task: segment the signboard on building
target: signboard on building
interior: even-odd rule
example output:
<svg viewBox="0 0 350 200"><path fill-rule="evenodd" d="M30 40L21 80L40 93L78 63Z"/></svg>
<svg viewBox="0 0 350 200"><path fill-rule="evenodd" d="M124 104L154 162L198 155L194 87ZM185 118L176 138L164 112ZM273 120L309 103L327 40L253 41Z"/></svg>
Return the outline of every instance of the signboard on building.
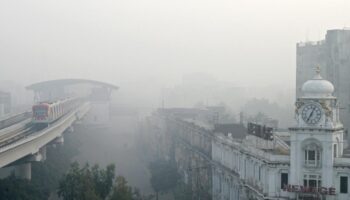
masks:
<svg viewBox="0 0 350 200"><path fill-rule="evenodd" d="M288 192L303 193L313 194L330 195L336 195L336 189L333 187L328 188L324 187L309 187L298 185L285 185L283 189L283 190Z"/></svg>
<svg viewBox="0 0 350 200"><path fill-rule="evenodd" d="M266 125L255 124L257 123L250 123L249 121L248 126L248 134L254 135L263 139L268 140L272 140L273 138L273 128L265 126Z"/></svg>

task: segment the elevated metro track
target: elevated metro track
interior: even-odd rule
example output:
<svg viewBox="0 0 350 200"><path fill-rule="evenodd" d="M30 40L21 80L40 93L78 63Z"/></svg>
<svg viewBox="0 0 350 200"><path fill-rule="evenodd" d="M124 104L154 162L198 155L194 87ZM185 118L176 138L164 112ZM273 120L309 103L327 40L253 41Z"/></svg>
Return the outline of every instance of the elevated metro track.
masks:
<svg viewBox="0 0 350 200"><path fill-rule="evenodd" d="M30 119L25 119L16 124L15 124L4 129L0 130L0 168L8 165L20 159L30 155L36 155L41 148L53 141L57 138L61 137L63 133L67 128L71 127L74 122L81 119L88 112L90 108L90 103L84 103L79 107L70 112L55 122L44 128L39 128L35 127L30 124Z"/></svg>
<svg viewBox="0 0 350 200"><path fill-rule="evenodd" d="M0 136L3 129L5 129L21 122L30 119L32 116L32 112L30 111L25 111L25 112L10 114L6 115L2 117L0 117Z"/></svg>

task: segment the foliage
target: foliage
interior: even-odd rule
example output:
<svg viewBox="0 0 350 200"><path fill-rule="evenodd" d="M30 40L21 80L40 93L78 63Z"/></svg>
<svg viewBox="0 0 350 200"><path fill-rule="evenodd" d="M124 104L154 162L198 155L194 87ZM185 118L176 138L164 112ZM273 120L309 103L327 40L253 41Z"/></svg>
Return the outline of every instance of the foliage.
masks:
<svg viewBox="0 0 350 200"><path fill-rule="evenodd" d="M155 161L150 163L149 167L151 174L151 184L153 188L156 192L157 198L159 192L164 193L169 192L170 190L175 188L180 177L177 171L176 166L175 164L169 161L163 160L157 160Z"/></svg>
<svg viewBox="0 0 350 200"><path fill-rule="evenodd" d="M32 180L17 179L13 175L7 178L0 180L0 199L9 200L21 200L26 199L37 200L48 199L51 193L58 190L58 195L64 199L75 200L99 200L112 199L129 200L139 200L144 199L137 189L133 190L127 185L127 181L122 177L117 177L114 188L115 174L115 166L111 164L104 169L102 169L97 165L91 167L87 164L81 168L77 162L71 163L72 158L78 153L77 147L81 145L74 134L66 134L65 137L70 137L66 141L64 146L47 146L47 160L40 162L32 162Z"/></svg>
<svg viewBox="0 0 350 200"><path fill-rule="evenodd" d="M65 139L65 144L63 145L51 146L47 146L46 155L46 160L42 162L32 162L32 178L31 183L46 191L48 194L55 191L57 189L59 181L62 175L69 169L72 159L78 152L77 148L79 144L77 138L72 134L66 134L65 137L70 137Z"/></svg>
<svg viewBox="0 0 350 200"><path fill-rule="evenodd" d="M96 193L103 199L105 199L108 195L110 192L112 185L113 187L113 182L115 175L115 167L112 163L111 165L108 165L105 170L103 169L99 170L99 169L98 165L93 166L91 170L92 174L93 181L95 186Z"/></svg>
<svg viewBox="0 0 350 200"><path fill-rule="evenodd" d="M2 200L20 200L27 199L36 200L47 199L48 195L47 191L41 189L36 185L32 184L30 181L23 179L18 179L12 175L8 177L0 180L0 196Z"/></svg>
<svg viewBox="0 0 350 200"><path fill-rule="evenodd" d="M174 199L177 200L191 200L192 198L193 193L192 190L191 186L184 183L179 182L181 183L177 184L176 189L175 187L173 194L174 192Z"/></svg>
<svg viewBox="0 0 350 200"><path fill-rule="evenodd" d="M86 200L84 199L94 200L105 199L111 191L115 174L114 175L115 165L110 165L105 168L107 169L99 169L98 165L91 167L87 164L84 167L80 168L78 163L74 162L69 170L62 178L59 184L59 188L58 193L59 197L61 197L66 200Z"/></svg>
<svg viewBox="0 0 350 200"><path fill-rule="evenodd" d="M16 178L14 175L8 177L0 180L0 195L1 199L15 199L13 200L20 199L48 199L51 193L57 189L59 180L62 175L68 170L70 165L70 161L78 152L77 148L79 145L77 138L72 134L65 134L66 141L64 146L59 145L55 146L48 145L46 150L47 158L45 161L39 162L31 162L32 168L32 177L31 181Z"/></svg>
<svg viewBox="0 0 350 200"><path fill-rule="evenodd" d="M119 175L116 179L116 185L114 188L113 193L111 196L110 200L132 200L133 198L132 189L131 187L127 185L127 182L124 177L120 176Z"/></svg>

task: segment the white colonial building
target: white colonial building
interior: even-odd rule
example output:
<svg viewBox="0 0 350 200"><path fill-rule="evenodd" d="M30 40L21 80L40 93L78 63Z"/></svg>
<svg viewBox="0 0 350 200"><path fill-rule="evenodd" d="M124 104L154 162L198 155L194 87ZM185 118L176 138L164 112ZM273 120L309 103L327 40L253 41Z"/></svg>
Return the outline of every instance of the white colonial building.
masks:
<svg viewBox="0 0 350 200"><path fill-rule="evenodd" d="M304 83L302 88L303 96L297 99L295 112L297 124L289 129L290 138L288 144L275 135L269 141L252 135L239 139L235 137L235 133L229 134L215 134L212 140L213 180L212 195L214 200L276 199L295 199L304 200L308 199L343 200L350 199L348 181L350 174L350 156L347 152L347 145L344 139L344 130L339 118L339 106L337 100L333 95L334 87L329 81L322 79L318 69L316 76L312 79Z"/></svg>

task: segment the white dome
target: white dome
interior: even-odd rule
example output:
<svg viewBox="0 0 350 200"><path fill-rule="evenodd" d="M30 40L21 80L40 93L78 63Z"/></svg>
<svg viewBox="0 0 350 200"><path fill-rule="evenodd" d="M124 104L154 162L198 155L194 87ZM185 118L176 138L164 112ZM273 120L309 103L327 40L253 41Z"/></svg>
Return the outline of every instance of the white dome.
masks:
<svg viewBox="0 0 350 200"><path fill-rule="evenodd" d="M305 82L302 87L302 91L304 95L303 97L315 98L324 97L333 97L332 94L334 91L334 87L332 83L322 78L318 72L317 75L312 79Z"/></svg>

